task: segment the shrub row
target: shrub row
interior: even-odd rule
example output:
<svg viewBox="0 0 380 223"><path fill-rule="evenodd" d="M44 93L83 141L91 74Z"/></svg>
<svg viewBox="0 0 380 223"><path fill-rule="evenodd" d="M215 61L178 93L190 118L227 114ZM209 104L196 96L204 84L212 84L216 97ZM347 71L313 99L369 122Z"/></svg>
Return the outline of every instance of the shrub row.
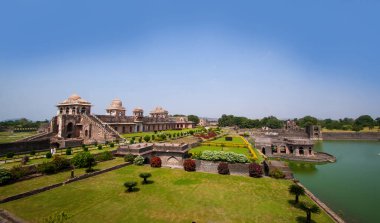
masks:
<svg viewBox="0 0 380 223"><path fill-rule="evenodd" d="M200 159L210 161L220 161L232 163L246 163L249 161L247 157L245 155L232 152L216 151L211 151L205 150L207 151L203 151L199 157Z"/></svg>

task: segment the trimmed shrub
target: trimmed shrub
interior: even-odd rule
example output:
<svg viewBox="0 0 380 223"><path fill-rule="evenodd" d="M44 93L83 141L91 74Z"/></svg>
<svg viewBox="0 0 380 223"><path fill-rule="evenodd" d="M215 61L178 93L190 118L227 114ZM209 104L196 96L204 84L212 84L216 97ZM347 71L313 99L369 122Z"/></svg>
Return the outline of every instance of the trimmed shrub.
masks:
<svg viewBox="0 0 380 223"><path fill-rule="evenodd" d="M130 142L130 144L134 144L135 143L134 139L131 139Z"/></svg>
<svg viewBox="0 0 380 223"><path fill-rule="evenodd" d="M53 155L53 160L50 162L55 165L56 171L60 171L62 170L69 169L71 166L70 160L67 159L57 155Z"/></svg>
<svg viewBox="0 0 380 223"><path fill-rule="evenodd" d="M11 172L9 170L2 168L0 168L0 185L4 185L11 182L12 178Z"/></svg>
<svg viewBox="0 0 380 223"><path fill-rule="evenodd" d="M85 144L83 144L81 145L82 149L83 149L87 148Z"/></svg>
<svg viewBox="0 0 380 223"><path fill-rule="evenodd" d="M23 165L26 165L29 160L29 157L28 156L24 156L21 161L22 166Z"/></svg>
<svg viewBox="0 0 380 223"><path fill-rule="evenodd" d="M151 138L149 135L145 135L144 137L144 141L147 142L149 142Z"/></svg>
<svg viewBox="0 0 380 223"><path fill-rule="evenodd" d="M102 145L98 145L97 148L98 150L102 150L103 149Z"/></svg>
<svg viewBox="0 0 380 223"><path fill-rule="evenodd" d="M135 187L137 186L137 182L133 181L128 181L124 183L124 186L128 188L127 191L129 192L133 192Z"/></svg>
<svg viewBox="0 0 380 223"><path fill-rule="evenodd" d="M72 155L72 151L71 147L70 147L66 149L66 155Z"/></svg>
<svg viewBox="0 0 380 223"><path fill-rule="evenodd" d="M142 143L142 137L139 138L139 143Z"/></svg>
<svg viewBox="0 0 380 223"><path fill-rule="evenodd" d="M109 144L110 148L112 148L116 145L112 142Z"/></svg>
<svg viewBox="0 0 380 223"><path fill-rule="evenodd" d="M222 162L220 164L219 162L218 169L218 173L224 175L228 175L230 173L228 165L228 163Z"/></svg>
<svg viewBox="0 0 380 223"><path fill-rule="evenodd" d="M204 160L213 161L220 161L232 163L246 163L248 162L248 158L245 155L232 152L216 151L211 151L205 150L207 151L203 151L201 157L200 155L200 159Z"/></svg>
<svg viewBox="0 0 380 223"><path fill-rule="evenodd" d="M202 153L200 150L199 152L195 152L191 153L191 158L194 159L200 159L202 154Z"/></svg>
<svg viewBox="0 0 380 223"><path fill-rule="evenodd" d="M262 177L263 173L263 169L262 169L261 165L260 165L256 163L252 163L250 164L249 165L249 176L257 178Z"/></svg>
<svg viewBox="0 0 380 223"><path fill-rule="evenodd" d="M35 150L33 150L35 149L31 150L30 155L33 156L36 154Z"/></svg>
<svg viewBox="0 0 380 223"><path fill-rule="evenodd" d="M135 165L140 165L140 166L144 164L144 160L146 160L141 156L140 155L136 157L135 158L133 162Z"/></svg>
<svg viewBox="0 0 380 223"><path fill-rule="evenodd" d="M88 147L85 146L83 149L84 152L88 152L89 148L88 150Z"/></svg>
<svg viewBox="0 0 380 223"><path fill-rule="evenodd" d="M152 135L151 138L153 140L155 140L155 135Z"/></svg>
<svg viewBox="0 0 380 223"><path fill-rule="evenodd" d="M105 161L113 159L113 155L112 152L109 151L105 151L96 155L95 156L95 160L98 161Z"/></svg>
<svg viewBox="0 0 380 223"><path fill-rule="evenodd" d="M280 179L285 178L285 174L279 169L275 168L276 169L270 170L269 175L271 177L276 179Z"/></svg>
<svg viewBox="0 0 380 223"><path fill-rule="evenodd" d="M51 152L47 152L45 156L46 156L47 160L48 159L52 158L52 153Z"/></svg>
<svg viewBox="0 0 380 223"><path fill-rule="evenodd" d="M143 178L143 184L147 184L148 183L147 178L151 177L152 176L151 173L141 173L140 172L139 177Z"/></svg>
<svg viewBox="0 0 380 223"><path fill-rule="evenodd" d="M89 168L96 164L93 155L89 152L85 152L83 151L76 154L71 161L74 166L78 168Z"/></svg>
<svg viewBox="0 0 380 223"><path fill-rule="evenodd" d="M13 166L10 170L11 175L13 180L16 180L28 175L33 174L37 172L37 170L35 166L26 166L16 165L18 166Z"/></svg>
<svg viewBox="0 0 380 223"><path fill-rule="evenodd" d="M38 172L40 172L46 174L52 174L56 173L57 170L55 165L51 162L45 162L39 165L38 166Z"/></svg>
<svg viewBox="0 0 380 223"><path fill-rule="evenodd" d="M15 154L12 152L8 152L6 155L7 158L13 158Z"/></svg>
<svg viewBox="0 0 380 223"><path fill-rule="evenodd" d="M161 158L159 157L152 157L150 161L151 168L152 167L157 168L161 167L162 163Z"/></svg>
<svg viewBox="0 0 380 223"><path fill-rule="evenodd" d="M128 153L130 154L126 154L124 157L124 161L127 162L133 162L136 157L135 155Z"/></svg>
<svg viewBox="0 0 380 223"><path fill-rule="evenodd" d="M196 169L196 164L194 160L190 159L186 159L184 162L183 167L184 165L184 170L187 171L195 171Z"/></svg>

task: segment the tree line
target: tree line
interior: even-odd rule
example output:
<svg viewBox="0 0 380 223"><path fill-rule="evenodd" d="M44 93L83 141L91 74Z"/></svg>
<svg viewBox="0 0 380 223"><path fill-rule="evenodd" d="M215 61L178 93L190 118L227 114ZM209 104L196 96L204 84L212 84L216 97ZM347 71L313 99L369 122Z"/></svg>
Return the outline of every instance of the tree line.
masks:
<svg viewBox="0 0 380 223"><path fill-rule="evenodd" d="M319 125L323 128L330 129L359 131L366 127L372 129L376 126L380 126L380 117L374 119L368 115L362 115L355 119L349 118L345 118L336 120L330 119L317 119L316 117L308 116L298 119L293 119L299 127L304 128L311 125ZM268 127L272 129L279 129L284 127L286 120L281 120L273 116L269 116L262 119L249 119L249 118L223 114L221 118L218 119L218 123L220 127L233 126L237 126L241 128L255 128Z"/></svg>
<svg viewBox="0 0 380 223"><path fill-rule="evenodd" d="M21 119L10 120L2 121L0 123L0 131L4 131L16 128L38 128L44 123L48 123L48 120L42 121L32 121L25 118L21 118Z"/></svg>

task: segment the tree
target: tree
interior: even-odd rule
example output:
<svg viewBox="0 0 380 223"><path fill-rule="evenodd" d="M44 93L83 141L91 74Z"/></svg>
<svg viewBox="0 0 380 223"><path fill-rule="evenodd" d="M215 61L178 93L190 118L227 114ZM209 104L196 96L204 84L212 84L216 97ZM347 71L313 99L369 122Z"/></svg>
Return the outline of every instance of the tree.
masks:
<svg viewBox="0 0 380 223"><path fill-rule="evenodd" d="M140 173L139 175L142 179L143 177L143 184L147 184L148 183L147 178L151 177L152 176L151 173Z"/></svg>
<svg viewBox="0 0 380 223"><path fill-rule="evenodd" d="M366 127L373 128L375 124L375 123L372 117L368 115L363 115L359 117L355 120L355 125Z"/></svg>
<svg viewBox="0 0 380 223"><path fill-rule="evenodd" d="M91 169L91 167L95 165L95 159L91 153L89 152L81 151L75 155L71 161L74 166L80 168L86 168Z"/></svg>
<svg viewBox="0 0 380 223"><path fill-rule="evenodd" d="M298 185L294 184L289 186L289 193L293 195L295 195L295 203L297 204L299 201L299 196L303 196L305 195L305 191L303 187L302 187Z"/></svg>
<svg viewBox="0 0 380 223"><path fill-rule="evenodd" d="M149 142L151 138L149 135L145 135L144 137L144 141L147 142Z"/></svg>
<svg viewBox="0 0 380 223"><path fill-rule="evenodd" d="M188 115L188 120L194 122L196 125L199 124L200 119L199 118L198 116L194 115Z"/></svg>
<svg viewBox="0 0 380 223"><path fill-rule="evenodd" d="M306 223L310 223L311 221L311 213L315 213L316 214L320 213L320 209L317 205L309 203L303 202L299 204L300 209L301 209L305 211L307 216L306 217Z"/></svg>
<svg viewBox="0 0 380 223"><path fill-rule="evenodd" d="M309 126L312 125L318 125L318 119L314 117L310 116L306 116L302 118L297 121L297 125L299 125L299 126L304 128Z"/></svg>
<svg viewBox="0 0 380 223"><path fill-rule="evenodd" d="M137 185L137 182L133 181L128 181L124 183L124 186L128 188L127 190L128 192L132 192L134 191L134 187L138 186Z"/></svg>
<svg viewBox="0 0 380 223"><path fill-rule="evenodd" d="M377 118L376 119L376 123L380 128L380 117L379 117Z"/></svg>

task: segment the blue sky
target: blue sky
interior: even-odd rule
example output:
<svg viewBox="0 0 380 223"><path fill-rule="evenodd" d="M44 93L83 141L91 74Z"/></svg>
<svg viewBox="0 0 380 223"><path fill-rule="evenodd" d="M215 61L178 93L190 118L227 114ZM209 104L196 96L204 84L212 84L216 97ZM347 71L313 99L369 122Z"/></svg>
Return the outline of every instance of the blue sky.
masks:
<svg viewBox="0 0 380 223"><path fill-rule="evenodd" d="M357 117L360 113L379 117L380 49L380 3L376 1L335 0L323 1L166 1L67 1L15 1L0 1L0 120L23 117L35 120L49 118L57 112L54 105L75 92L94 104L93 112L100 115L113 98L120 98L130 114L133 107L142 106L147 113L159 104L174 114L193 114L209 117L218 117L222 114L231 114L257 118L272 115L282 118L291 118L311 115L321 118Z"/></svg>

